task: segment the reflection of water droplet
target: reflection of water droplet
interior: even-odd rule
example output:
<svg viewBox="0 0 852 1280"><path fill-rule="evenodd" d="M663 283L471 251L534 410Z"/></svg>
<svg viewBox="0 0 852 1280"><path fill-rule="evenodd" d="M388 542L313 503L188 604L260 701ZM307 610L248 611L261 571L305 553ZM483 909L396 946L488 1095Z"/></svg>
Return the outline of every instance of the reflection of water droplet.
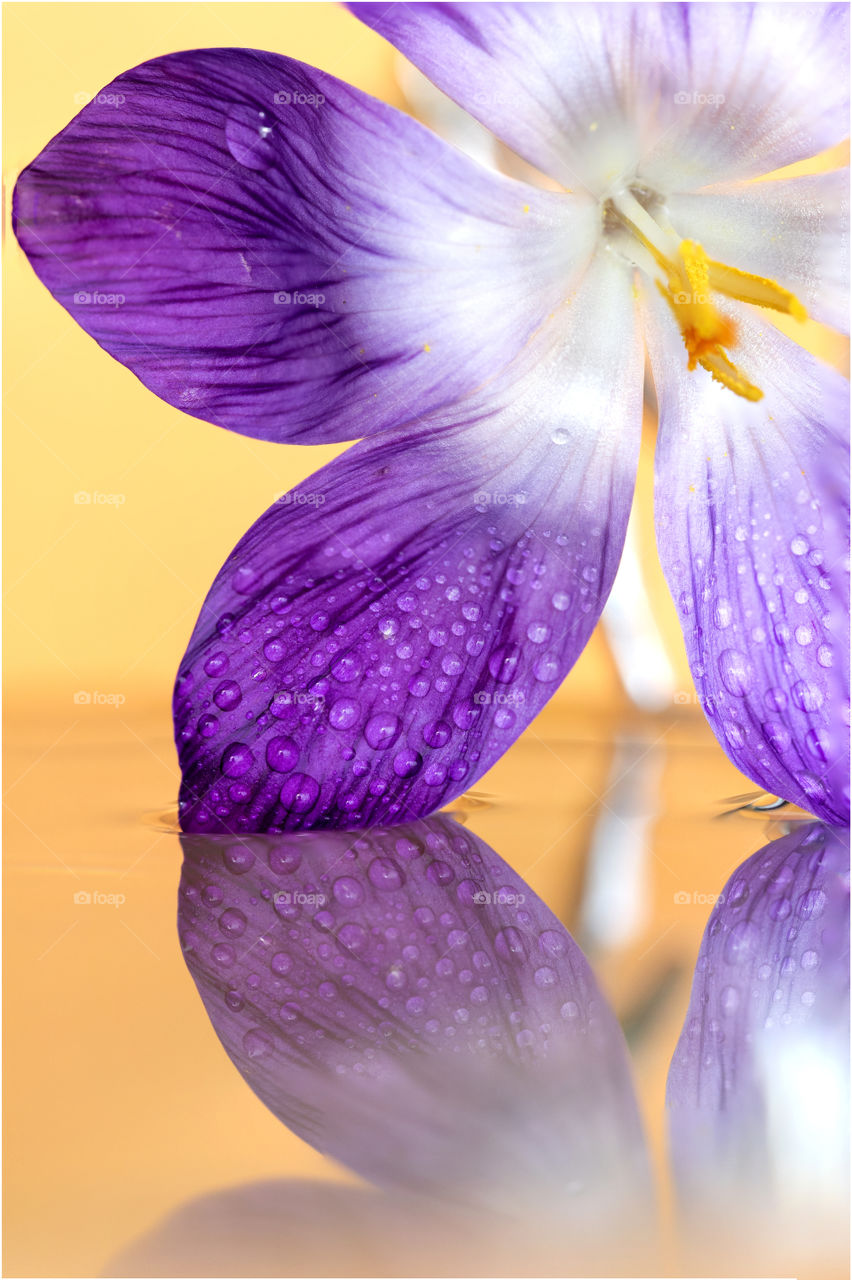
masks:
<svg viewBox="0 0 852 1280"><path fill-rule="evenodd" d="M241 777L250 770L254 760L254 755L250 748L244 743L236 742L229 745L224 752L221 759L221 770L227 777L236 778Z"/></svg>
<svg viewBox="0 0 852 1280"><path fill-rule="evenodd" d="M229 110L225 125L225 136L228 148L234 159L245 167L258 172L266 170L273 164L275 156L271 130L272 121L266 112L248 104L237 104Z"/></svg>
<svg viewBox="0 0 852 1280"><path fill-rule="evenodd" d="M721 1010L725 1015L730 1016L736 1012L740 1003L740 995L738 990L732 986L727 986L722 991L720 997L720 1002Z"/></svg>
<svg viewBox="0 0 852 1280"><path fill-rule="evenodd" d="M500 646L493 651L488 660L488 669L493 678L499 683L510 683L515 679L521 655L520 649L514 644Z"/></svg>
<svg viewBox="0 0 852 1280"><path fill-rule="evenodd" d="M526 958L526 950L523 938L519 931L512 926L508 926L499 930L495 938L495 951L505 959L509 959L521 964Z"/></svg>
<svg viewBox="0 0 852 1280"><path fill-rule="evenodd" d="M282 736L273 738L268 742L266 750L266 759L268 767L272 770L278 772L287 772L293 769L298 761L300 752L298 746L291 738Z"/></svg>
<svg viewBox="0 0 852 1280"><path fill-rule="evenodd" d="M218 922L221 932L230 937L239 937L244 933L247 926L246 916L236 908L227 908L221 915Z"/></svg>
<svg viewBox="0 0 852 1280"><path fill-rule="evenodd" d="M795 704L800 709L808 712L817 710L823 705L824 697L822 692L817 685L809 682L799 681L794 684L791 691Z"/></svg>
<svg viewBox="0 0 852 1280"><path fill-rule="evenodd" d="M744 697L752 685L753 671L752 667L745 655L735 649L726 649L720 655L718 661L719 670L723 685L734 697Z"/></svg>
<svg viewBox="0 0 852 1280"><path fill-rule="evenodd" d="M546 642L550 635L550 629L544 622L531 622L527 628L527 636L531 643L540 644Z"/></svg>
<svg viewBox="0 0 852 1280"><path fill-rule="evenodd" d="M359 882L352 877L342 876L334 881L332 890L335 898L341 905L348 906L358 905L363 901L364 895L363 889Z"/></svg>
<svg viewBox="0 0 852 1280"><path fill-rule="evenodd" d="M220 709L226 711L234 708L242 701L242 692L239 685L231 679L220 683L214 691L213 700Z"/></svg>
<svg viewBox="0 0 852 1280"><path fill-rule="evenodd" d="M820 889L812 889L799 897L796 908L797 914L804 919L815 919L822 915L826 901L826 894Z"/></svg>
<svg viewBox="0 0 852 1280"><path fill-rule="evenodd" d="M734 613L730 601L724 598L720 598L716 603L713 612L713 620L716 626L720 629L725 629L729 627L733 621Z"/></svg>
<svg viewBox="0 0 852 1280"><path fill-rule="evenodd" d="M401 870L392 859L380 855L369 864L367 875L374 887L383 891L391 891L400 888L404 883L404 877Z"/></svg>
<svg viewBox="0 0 852 1280"><path fill-rule="evenodd" d="M377 750L387 749L399 735L401 724L398 717L388 712L379 712L368 720L364 730L364 736L369 745Z"/></svg>
<svg viewBox="0 0 852 1280"><path fill-rule="evenodd" d="M746 919L735 924L731 929L725 941L724 952L724 958L727 963L737 964L745 961L755 954L760 942L760 931L755 923Z"/></svg>
<svg viewBox="0 0 852 1280"><path fill-rule="evenodd" d="M359 704L355 700L348 698L340 698L332 706L329 713L329 720L333 727L340 730L352 727L357 721L360 710Z"/></svg>
<svg viewBox="0 0 852 1280"><path fill-rule="evenodd" d="M227 670L229 663L228 655L224 651L219 651L208 658L205 663L204 668L205 673L211 676L221 675Z"/></svg>
<svg viewBox="0 0 852 1280"><path fill-rule="evenodd" d="M308 774L296 773L287 780L282 788L280 795L281 803L289 810L296 813L304 813L311 809L319 796L319 786L315 779Z"/></svg>
<svg viewBox="0 0 852 1280"><path fill-rule="evenodd" d="M249 1058L254 1059L270 1055L273 1051L273 1043L265 1033L255 1028L246 1032L243 1038L243 1046Z"/></svg>
<svg viewBox="0 0 852 1280"><path fill-rule="evenodd" d="M346 654L335 661L331 668L332 676L341 683L349 683L357 679L362 673L363 668L357 657L352 654Z"/></svg>
<svg viewBox="0 0 852 1280"><path fill-rule="evenodd" d="M405 748L394 757L393 766L395 774L399 777L404 778L412 776L419 771L422 765L422 756L417 752L409 748Z"/></svg>

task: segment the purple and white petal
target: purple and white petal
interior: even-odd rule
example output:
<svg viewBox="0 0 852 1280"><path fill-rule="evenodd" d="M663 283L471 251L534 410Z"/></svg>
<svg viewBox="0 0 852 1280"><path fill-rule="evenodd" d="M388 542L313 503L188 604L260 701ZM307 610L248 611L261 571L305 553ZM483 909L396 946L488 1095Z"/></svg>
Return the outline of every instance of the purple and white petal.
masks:
<svg viewBox="0 0 852 1280"><path fill-rule="evenodd" d="M838 4L730 4L416 3L388 5L350 4L357 16L393 43L443 89L524 158L568 187L604 194L612 185L637 179L662 194L694 190L709 183L764 174L843 140L848 132L848 43L846 6Z"/></svg>
<svg viewBox="0 0 852 1280"><path fill-rule="evenodd" d="M193 415L251 436L272 440L337 441L416 421L499 372L564 297L592 252L598 217L591 203L534 191L474 164L413 120L324 73L273 53L213 48L154 59L120 76L96 96L21 175L15 193L16 232L38 276L88 333L165 401Z"/></svg>
<svg viewBox="0 0 852 1280"><path fill-rule="evenodd" d="M795 179L724 184L691 195L677 194L667 199L667 214L682 237L700 243L710 258L781 283L802 301L813 318L848 333L849 295L849 171L844 169Z"/></svg>
<svg viewBox="0 0 852 1280"><path fill-rule="evenodd" d="M826 537L825 519L848 531L847 445L848 387L844 379L744 307L731 312L740 334L731 356L765 395L759 402L749 402L715 383L702 368L690 373L679 332L663 299L648 298L648 337L659 401L660 427L656 459L656 521L659 552L680 619L696 689L714 732L736 766L763 787L832 822L847 820L847 797L834 785L848 758L848 731L842 722L849 690L840 690L834 672L848 643L848 576L833 535Z"/></svg>
<svg viewBox="0 0 852 1280"><path fill-rule="evenodd" d="M589 638L610 588L620 556L635 477L640 420L642 355L634 322L630 280L619 264L603 254L566 310L527 352L525 367L412 434L406 430L355 446L267 511L232 552L207 597L180 671L175 694L175 731L182 770L181 824L193 831L253 831L378 825L430 813L468 788L501 756L551 697Z"/></svg>
<svg viewBox="0 0 852 1280"><path fill-rule="evenodd" d="M849 48L848 7L844 4L798 3L664 4L660 6L663 38L657 52L667 65L673 92L660 98L657 139L649 139L637 176L661 193L688 192L710 184L762 176L842 142L849 134Z"/></svg>
<svg viewBox="0 0 852 1280"><path fill-rule="evenodd" d="M849 950L849 833L810 823L767 845L733 872L714 909L701 944L688 1013L669 1072L667 1101L675 1179L688 1234L701 1233L695 1246L708 1262L704 1244L722 1230L734 1257L743 1245L787 1249L784 1269L795 1270L793 1255L803 1247L825 1245L828 1235L844 1254L848 1244Z"/></svg>
<svg viewBox="0 0 852 1280"><path fill-rule="evenodd" d="M647 1208L646 1159L623 1036L580 949L553 914L487 845L446 816L408 826L357 833L300 833L286 836L182 837L185 858L179 900L179 926L185 958L218 1036L244 1079L275 1115L309 1143L379 1185L521 1216L531 1213L597 1225L608 1214Z"/></svg>
<svg viewBox="0 0 852 1280"><path fill-rule="evenodd" d="M571 189L600 193L608 182L632 169L641 151L643 137L652 124L651 103L667 70L658 55L661 28L657 5L608 5L545 3L412 3L388 6L356 3L348 5L358 18L387 38L447 93L528 162Z"/></svg>

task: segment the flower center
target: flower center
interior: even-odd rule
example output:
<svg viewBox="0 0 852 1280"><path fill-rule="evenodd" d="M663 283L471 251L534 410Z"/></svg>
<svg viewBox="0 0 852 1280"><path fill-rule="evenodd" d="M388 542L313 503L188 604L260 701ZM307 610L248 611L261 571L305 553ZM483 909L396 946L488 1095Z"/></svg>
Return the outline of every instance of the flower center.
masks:
<svg viewBox="0 0 852 1280"><path fill-rule="evenodd" d="M719 384L748 400L757 401L764 395L731 360L728 352L737 342L736 326L718 311L712 296L718 294L788 314L801 321L807 318L806 310L794 294L773 281L709 259L698 243L680 239L665 218L660 198L640 187L624 190L603 202L603 226L609 237L634 264L652 277L676 318L688 355L688 369L703 366Z"/></svg>

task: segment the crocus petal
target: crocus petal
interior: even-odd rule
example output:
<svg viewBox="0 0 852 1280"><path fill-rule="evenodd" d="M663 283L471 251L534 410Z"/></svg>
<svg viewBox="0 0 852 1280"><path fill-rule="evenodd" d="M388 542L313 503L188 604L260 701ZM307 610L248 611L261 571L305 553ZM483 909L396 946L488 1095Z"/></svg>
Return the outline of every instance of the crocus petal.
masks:
<svg viewBox="0 0 852 1280"><path fill-rule="evenodd" d="M322 72L273 54L237 49L214 49L168 55L121 75L93 100L20 176L15 197L16 232L39 277L88 333L163 399L197 417L264 440L337 441L410 421L473 388L511 359L571 286L573 270L590 257L597 221L592 204L537 192L480 168L409 118Z"/></svg>
<svg viewBox="0 0 852 1280"><path fill-rule="evenodd" d="M844 379L743 307L735 318L740 336L733 354L765 397L751 403L715 383L702 368L689 373L680 336L664 302L649 297L649 340L660 409L656 502L657 539L662 562L680 618L696 688L712 728L734 763L763 787L831 821L846 820L846 800L831 784L831 763L847 758L848 738L833 670L847 643L848 578L824 532L825 504L841 524L848 509L846 433L849 388ZM832 494L824 481L826 472L839 478Z"/></svg>
<svg viewBox="0 0 852 1280"><path fill-rule="evenodd" d="M414 440L407 431L360 443L266 512L232 552L209 594L179 674L175 698L175 729L183 775L180 819L185 830L286 830L314 826L366 826L424 815L463 792L495 762L544 705L583 649L603 605L620 557L635 474L641 406L641 353L633 321L630 279L617 262L603 254L548 341L528 351L525 371L429 422Z"/></svg>
<svg viewBox="0 0 852 1280"><path fill-rule="evenodd" d="M611 178L635 164L646 115L645 107L665 69L658 55L644 57L641 78L634 73L637 62L659 45L660 20L656 5L626 6L548 3L413 3L388 6L356 3L348 5L358 18L387 38L446 92L526 160L571 188L599 191L606 169Z"/></svg>
<svg viewBox="0 0 852 1280"><path fill-rule="evenodd" d="M613 179L638 177L663 194L700 187L710 182L765 173L839 142L847 135L847 29L845 5L785 4L641 4L461 3L377 5L350 4L357 16L392 42L440 86L523 157L569 187L604 192Z"/></svg>
<svg viewBox="0 0 852 1280"><path fill-rule="evenodd" d="M671 1065L666 1093L677 1190L691 1230L700 1229L703 1240L719 1231L732 1232L731 1257L739 1257L742 1242L768 1231L777 1247L785 1232L817 1240L821 1222L841 1234L841 1249L848 1247L848 1212L849 926L848 833L809 823L768 845L736 869L712 914L701 945L687 1017Z"/></svg>
<svg viewBox="0 0 852 1280"><path fill-rule="evenodd" d="M848 8L845 4L759 3L663 4L662 20L666 34L660 53L667 60L678 90L660 105L667 126L643 157L637 176L662 192L692 191L707 184L759 176L814 155L848 137Z"/></svg>
<svg viewBox="0 0 852 1280"><path fill-rule="evenodd" d="M411 825L359 834L333 832L257 837L185 837L178 921L186 961L219 1038L250 1087L284 1123L311 1144L379 1184L518 1214L564 1212L573 1220L627 1208L645 1189L645 1157L622 1034L581 951L551 912L488 846L444 816Z"/></svg>
<svg viewBox="0 0 852 1280"><path fill-rule="evenodd" d="M840 170L796 179L719 185L692 195L673 195L667 203L669 217L683 237L700 243L710 258L781 283L803 302L814 319L848 332L849 233L849 170Z"/></svg>

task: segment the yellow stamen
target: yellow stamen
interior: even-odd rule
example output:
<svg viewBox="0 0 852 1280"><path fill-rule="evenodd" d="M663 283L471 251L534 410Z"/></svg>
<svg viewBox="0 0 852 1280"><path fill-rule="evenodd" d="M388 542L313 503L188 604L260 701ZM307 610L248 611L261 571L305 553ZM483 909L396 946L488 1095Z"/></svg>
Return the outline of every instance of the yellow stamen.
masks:
<svg viewBox="0 0 852 1280"><path fill-rule="evenodd" d="M764 395L730 359L728 352L737 342L737 327L719 312L713 298L714 293L788 314L800 321L807 319L807 311L795 295L772 280L757 276L709 259L700 244L689 240L678 241L672 227L658 223L630 192L621 192L611 200L610 208L651 256L662 278L657 277L657 286L669 305L678 323L688 355L688 369L693 371L698 364L707 370L716 381L747 400L758 402Z"/></svg>
<svg viewBox="0 0 852 1280"><path fill-rule="evenodd" d="M659 262L667 271L667 284L657 284L677 319L688 354L688 367L691 371L698 365L706 369L716 381L747 400L758 402L764 395L730 359L726 350L736 342L736 330L733 324L719 313L712 299L713 292L786 313L801 321L807 318L806 310L793 294L772 281L708 259L701 246L692 241L681 241L676 259Z"/></svg>
<svg viewBox="0 0 852 1280"><path fill-rule="evenodd" d="M795 295L772 280L751 274L712 260L708 260L710 286L715 290L728 296L787 314L799 321L805 321L808 317L807 311Z"/></svg>

